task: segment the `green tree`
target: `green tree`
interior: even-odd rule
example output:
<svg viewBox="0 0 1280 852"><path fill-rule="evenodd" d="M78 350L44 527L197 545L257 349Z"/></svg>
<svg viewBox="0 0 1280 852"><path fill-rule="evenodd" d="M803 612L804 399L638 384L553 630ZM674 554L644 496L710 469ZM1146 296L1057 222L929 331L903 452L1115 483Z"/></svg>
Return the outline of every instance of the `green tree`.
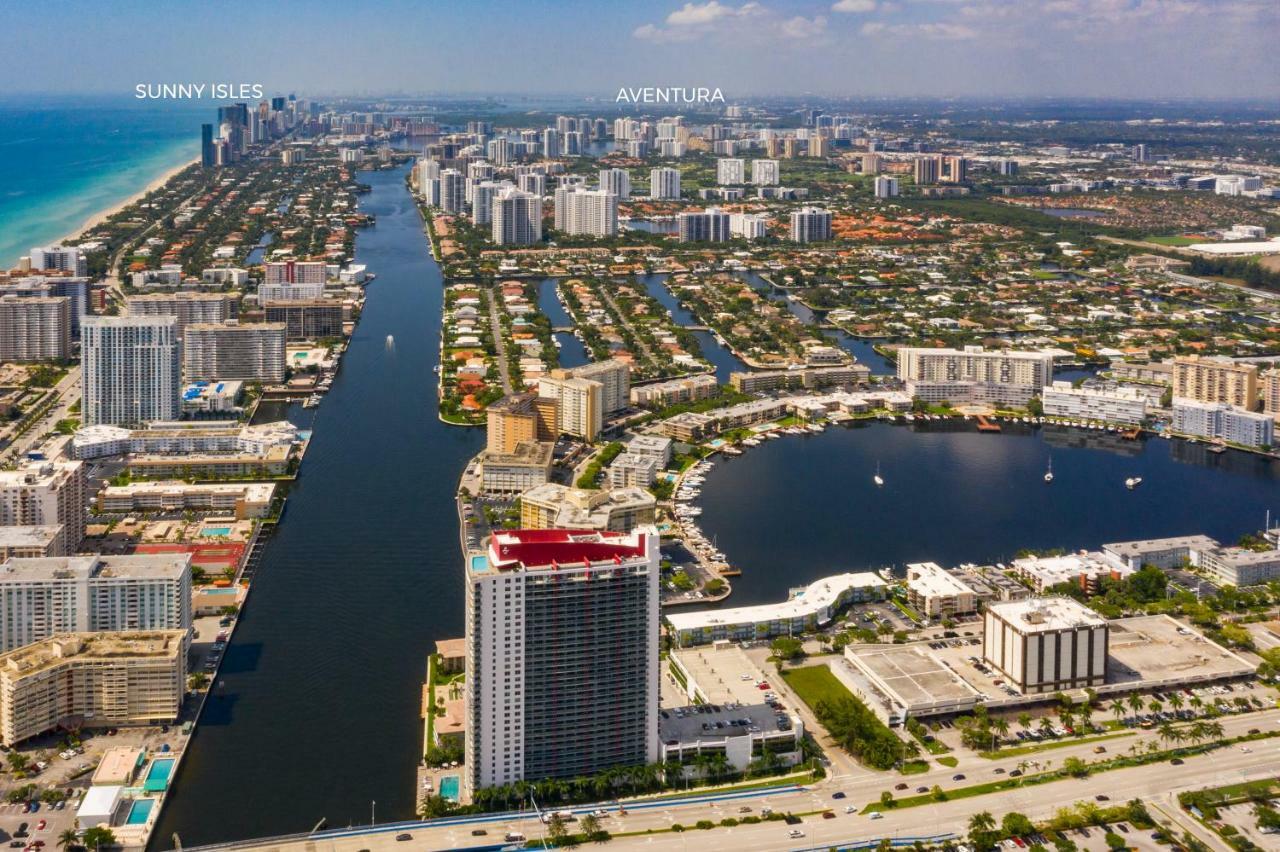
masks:
<svg viewBox="0 0 1280 852"><path fill-rule="evenodd" d="M560 814L554 813L549 819L547 825L548 836L554 845L561 845L568 836L568 832L565 820Z"/></svg>
<svg viewBox="0 0 1280 852"><path fill-rule="evenodd" d="M886 809L893 807L895 803L894 794L890 791L886 790L881 793L880 800L881 805Z"/></svg>
<svg viewBox="0 0 1280 852"><path fill-rule="evenodd" d="M423 798L419 808L419 815L424 819L432 819L450 815L457 807L455 803L437 794L429 794Z"/></svg>
<svg viewBox="0 0 1280 852"><path fill-rule="evenodd" d="M980 850L986 850L994 843L996 835L996 821L990 812L980 811L971 816L968 823L968 837L975 847Z"/></svg>
<svg viewBox="0 0 1280 852"><path fill-rule="evenodd" d="M96 851L104 847L111 847L115 846L117 842L114 834L108 827L96 826L84 830L82 839L82 843L85 847Z"/></svg>
<svg viewBox="0 0 1280 852"><path fill-rule="evenodd" d="M1007 837L1024 836L1035 834L1035 827L1029 818L1023 814L1016 812L1008 812L1001 820L1001 830Z"/></svg>
<svg viewBox="0 0 1280 852"><path fill-rule="evenodd" d="M78 832L73 828L65 828L58 836L57 843L58 848L65 850L65 852L69 852L80 847L80 838Z"/></svg>

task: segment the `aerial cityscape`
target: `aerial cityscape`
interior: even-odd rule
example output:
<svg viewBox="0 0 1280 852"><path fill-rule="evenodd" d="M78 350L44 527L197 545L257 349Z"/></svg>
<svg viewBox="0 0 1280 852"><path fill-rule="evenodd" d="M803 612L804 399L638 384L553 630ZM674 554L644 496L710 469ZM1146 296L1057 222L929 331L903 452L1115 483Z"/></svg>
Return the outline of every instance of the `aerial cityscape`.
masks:
<svg viewBox="0 0 1280 852"><path fill-rule="evenodd" d="M1280 8L1263 0L765 0L761 2L370 4L127 4L107 18L83 0L5 11L55 62L12 52L0 60L0 842L23 852L514 850L585 846L611 849L1244 852L1280 849L1280 61Z"/></svg>

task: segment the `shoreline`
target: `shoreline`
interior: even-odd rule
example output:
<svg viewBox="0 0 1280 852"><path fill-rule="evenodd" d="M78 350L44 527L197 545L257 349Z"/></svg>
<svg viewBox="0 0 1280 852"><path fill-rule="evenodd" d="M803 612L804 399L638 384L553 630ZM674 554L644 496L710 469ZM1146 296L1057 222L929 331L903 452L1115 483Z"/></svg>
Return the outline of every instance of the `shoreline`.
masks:
<svg viewBox="0 0 1280 852"><path fill-rule="evenodd" d="M150 193L163 187L183 171L199 162L199 158L193 158L171 168L162 173L137 192L115 204L93 214L75 231L58 241L63 244L80 239L89 231L98 226L112 216L143 198Z"/></svg>

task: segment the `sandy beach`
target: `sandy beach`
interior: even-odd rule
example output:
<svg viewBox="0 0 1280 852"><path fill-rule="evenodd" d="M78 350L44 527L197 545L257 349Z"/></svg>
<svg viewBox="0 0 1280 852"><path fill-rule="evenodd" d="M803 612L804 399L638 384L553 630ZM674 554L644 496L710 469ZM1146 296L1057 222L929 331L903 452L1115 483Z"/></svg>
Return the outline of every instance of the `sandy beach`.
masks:
<svg viewBox="0 0 1280 852"><path fill-rule="evenodd" d="M60 241L66 243L80 239L85 233L119 211L141 199L151 192L162 187L178 174L192 165L198 163L200 159L196 158L178 165L167 171L152 181L143 189L131 196L112 206L94 214L74 232Z"/></svg>

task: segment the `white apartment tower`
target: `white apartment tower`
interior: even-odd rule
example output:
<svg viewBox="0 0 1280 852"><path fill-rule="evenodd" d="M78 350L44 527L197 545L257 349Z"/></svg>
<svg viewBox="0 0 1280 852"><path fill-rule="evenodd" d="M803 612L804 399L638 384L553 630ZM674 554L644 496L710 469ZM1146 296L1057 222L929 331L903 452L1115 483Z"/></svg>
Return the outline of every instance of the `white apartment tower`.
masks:
<svg viewBox="0 0 1280 852"><path fill-rule="evenodd" d="M0 362L30 362L68 359L71 354L71 300L66 297L22 296L7 294L0 297Z"/></svg>
<svg viewBox="0 0 1280 852"><path fill-rule="evenodd" d="M743 159L735 158L721 158L716 160L717 166L717 184L722 185L740 185L745 183L745 165Z"/></svg>
<svg viewBox="0 0 1280 852"><path fill-rule="evenodd" d="M52 551L53 555L62 556L74 553L83 535L86 521L86 478L82 461L29 460L12 470L0 470L0 527L60 527Z"/></svg>
<svg viewBox="0 0 1280 852"><path fill-rule="evenodd" d="M831 239L832 233L832 217L829 211L814 207L807 206L791 213L791 228L790 237L794 242L805 243L827 241Z"/></svg>
<svg viewBox="0 0 1280 852"><path fill-rule="evenodd" d="M576 191L557 191L555 218L565 233L575 235L611 236L617 233L617 196L605 190L589 191L580 190Z"/></svg>
<svg viewBox="0 0 1280 852"><path fill-rule="evenodd" d="M174 316L133 317L94 316L85 318L82 325L83 403L84 423L88 426L100 424L121 425L156 420L176 420L179 415L180 369L177 320Z"/></svg>
<svg viewBox="0 0 1280 852"><path fill-rule="evenodd" d="M780 181L780 165L778 160L772 159L756 159L751 162L751 184L759 186L771 186L778 185Z"/></svg>
<svg viewBox="0 0 1280 852"><path fill-rule="evenodd" d="M656 529L647 525L626 533L561 530L523 530L495 532L485 552L469 554L466 569L466 784L469 791L527 780L589 776L612 767L652 763L658 756L659 668L659 541Z"/></svg>
<svg viewBox="0 0 1280 852"><path fill-rule="evenodd" d="M286 326L282 323L260 323L240 325L233 322L224 324L198 324L187 327L183 346L184 374L186 381L238 380L278 384L284 382L286 371Z"/></svg>
<svg viewBox="0 0 1280 852"><path fill-rule="evenodd" d="M608 192L620 199L625 199L630 196L631 188L631 181L629 172L625 169L617 168L599 170L599 186L600 190Z"/></svg>
<svg viewBox="0 0 1280 852"><path fill-rule="evenodd" d="M495 243L502 245L536 244L542 240L542 201L541 197L508 186L504 188L494 197L492 209L492 238Z"/></svg>
<svg viewBox="0 0 1280 852"><path fill-rule="evenodd" d="M681 195L681 174L678 169L665 167L650 170L650 196L655 199L679 199Z"/></svg>
<svg viewBox="0 0 1280 852"><path fill-rule="evenodd" d="M99 555L37 558L13 558L0 565L0 652L43 640L59 633L143 630L190 630L192 625L191 554Z"/></svg>

